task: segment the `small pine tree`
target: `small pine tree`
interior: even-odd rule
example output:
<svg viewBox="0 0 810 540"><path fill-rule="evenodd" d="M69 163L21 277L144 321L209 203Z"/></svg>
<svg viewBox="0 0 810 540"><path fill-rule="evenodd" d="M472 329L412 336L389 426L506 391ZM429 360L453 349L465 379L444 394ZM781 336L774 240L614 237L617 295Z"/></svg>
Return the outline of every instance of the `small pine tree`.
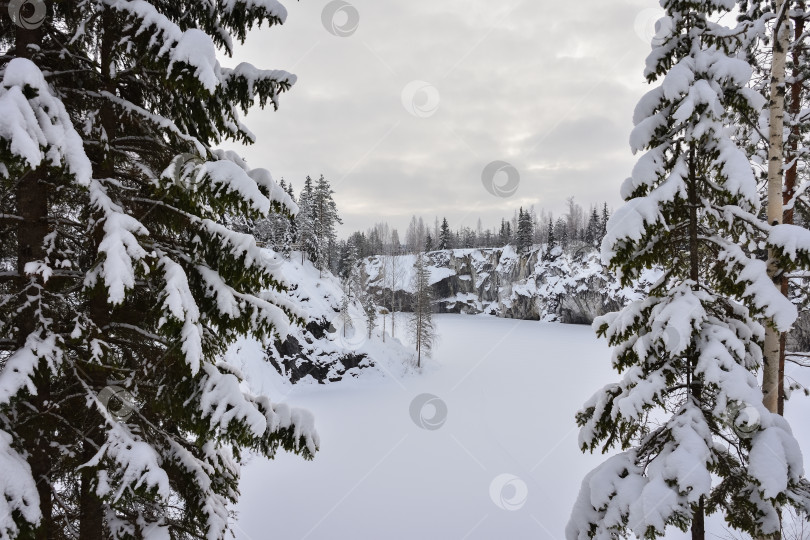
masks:
<svg viewBox="0 0 810 540"><path fill-rule="evenodd" d="M305 254L316 265L320 257L319 249L320 245L317 236L315 198L315 190L313 182L310 176L307 176L298 200L299 211L295 218L295 226L297 233L298 244L302 254L302 262Z"/></svg>
<svg viewBox="0 0 810 540"><path fill-rule="evenodd" d="M554 255L555 251L558 246L554 229L554 225L553 220L550 216L547 228L547 239L545 252L543 254L543 260L549 261L554 259Z"/></svg>
<svg viewBox="0 0 810 540"><path fill-rule="evenodd" d="M438 249L442 250L446 250L452 248L452 234L448 223L446 218L443 218L441 225L439 237L439 244Z"/></svg>
<svg viewBox="0 0 810 540"><path fill-rule="evenodd" d="M316 246L316 255L315 262L320 271L332 267L334 252L334 246L337 240L336 229L336 224L342 224L333 196L334 192L326 178L322 174L316 183L313 194L314 241Z"/></svg>
<svg viewBox="0 0 810 540"><path fill-rule="evenodd" d="M352 337L354 330L354 322L352 318L350 310L351 306L351 291L344 287L344 293L341 299L339 317L341 324L340 332L342 333L343 337Z"/></svg>
<svg viewBox="0 0 810 540"><path fill-rule="evenodd" d="M519 210L518 220L517 243L517 248L519 253L525 253L530 250L533 243L533 235L534 237L533 225L531 215L528 211L524 212L521 206Z"/></svg>
<svg viewBox="0 0 810 540"><path fill-rule="evenodd" d="M377 306L371 294L365 294L362 302L369 339L372 337L372 333L376 325L378 315Z"/></svg>
<svg viewBox="0 0 810 540"><path fill-rule="evenodd" d="M360 276L361 271L358 265L359 260L358 251L352 239L346 243L345 258L343 262L343 277L345 286L348 294L354 297L358 297L362 294L363 288Z"/></svg>
<svg viewBox="0 0 810 540"><path fill-rule="evenodd" d="M557 220L554 226L554 234L558 245L564 249L568 247L569 241L569 229L566 220L561 217L557 219Z"/></svg>
<svg viewBox="0 0 810 540"><path fill-rule="evenodd" d="M436 335L432 317L432 294L426 258L422 252L417 257L414 266L413 288L414 292L412 304L412 312L409 323L409 330L415 344L417 352L417 367L421 367L422 353L429 357Z"/></svg>
<svg viewBox="0 0 810 540"><path fill-rule="evenodd" d="M596 248L601 241L601 236L600 231L601 227L600 218L596 207L594 206L592 209L588 224L585 230L584 242Z"/></svg>
<svg viewBox="0 0 810 540"><path fill-rule="evenodd" d="M604 203L603 206L601 218L600 220L599 243L603 240L607 232L607 228L610 216L607 203Z"/></svg>

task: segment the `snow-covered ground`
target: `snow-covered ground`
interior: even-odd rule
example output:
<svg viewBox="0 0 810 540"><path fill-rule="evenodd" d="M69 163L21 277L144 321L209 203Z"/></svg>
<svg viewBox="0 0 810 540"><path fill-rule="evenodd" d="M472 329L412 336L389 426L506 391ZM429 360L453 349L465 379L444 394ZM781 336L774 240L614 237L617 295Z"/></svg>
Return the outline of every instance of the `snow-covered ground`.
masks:
<svg viewBox="0 0 810 540"><path fill-rule="evenodd" d="M272 462L253 460L243 471L236 536L239 540L292 539L564 539L564 528L583 476L605 458L580 454L573 415L590 395L616 376L609 368L609 348L597 339L589 327L496 318L487 316L441 315L436 318L441 339L423 374L401 378L370 376L329 385L292 387L265 372L264 389L274 399L310 409L315 415L322 447L313 463L282 453ZM798 421L810 413L806 397L788 405L791 418L805 450L810 447L810 426ZM728 537L718 520L712 520L710 537ZM422 409L412 405L415 398L427 393ZM667 538L684 538L684 534L674 530Z"/></svg>

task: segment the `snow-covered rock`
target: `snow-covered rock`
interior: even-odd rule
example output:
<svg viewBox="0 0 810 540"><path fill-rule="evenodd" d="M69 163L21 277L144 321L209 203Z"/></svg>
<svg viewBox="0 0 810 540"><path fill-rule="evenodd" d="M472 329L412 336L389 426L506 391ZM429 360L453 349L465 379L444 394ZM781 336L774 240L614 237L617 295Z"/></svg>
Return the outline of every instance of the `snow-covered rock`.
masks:
<svg viewBox="0 0 810 540"><path fill-rule="evenodd" d="M392 374L398 376L411 369L415 363L414 352L386 334L384 342L382 330L378 327L372 329L370 337L362 308L356 299L349 303L348 317L341 316L340 309L344 294L339 280L327 271L321 273L307 259L302 263L300 254L293 254L290 261L278 257L279 271L291 285L288 295L293 305L305 315L301 324L293 324L286 338L276 340L266 351L266 358L286 380L292 383L325 383L337 381L347 377L358 377L361 373Z"/></svg>
<svg viewBox="0 0 810 540"><path fill-rule="evenodd" d="M538 246L526 253L518 254L510 245L502 248L463 249L434 251L426 254L429 261L436 311L443 313L486 313L508 318L553 321L577 324L590 324L595 317L617 309L627 301L635 298L660 274L652 271L646 273L635 287L621 287L615 277L604 268L596 251L585 247L564 252L558 249L549 257L544 257L545 247ZM369 278L369 288L379 303L397 311L409 311L412 293L411 288L412 255L400 255L395 265L404 270L397 280L392 303L390 257L380 256L370 257L364 261Z"/></svg>

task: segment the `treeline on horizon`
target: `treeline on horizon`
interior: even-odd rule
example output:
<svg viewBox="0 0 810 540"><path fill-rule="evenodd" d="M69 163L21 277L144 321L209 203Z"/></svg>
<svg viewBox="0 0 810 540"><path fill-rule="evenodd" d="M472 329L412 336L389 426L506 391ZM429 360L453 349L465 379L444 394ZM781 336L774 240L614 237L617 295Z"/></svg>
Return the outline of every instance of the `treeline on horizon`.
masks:
<svg viewBox="0 0 810 540"><path fill-rule="evenodd" d="M533 206L518 208L510 218L502 218L498 226L484 229L480 217L475 228L465 225L452 227L446 217L435 216L431 224L426 223L424 217L414 215L403 235L387 222L381 221L364 231L355 231L345 239L338 239L336 228L342 221L333 197L334 193L328 180L321 174L317 181L308 175L297 198L292 183L282 178L278 185L298 204L299 211L293 218L277 213L256 222L236 224L238 228L252 233L260 243L288 257L295 251L302 252L319 270L328 270L339 276L345 275L348 267L359 259L380 255L414 254L438 250L464 248L499 248L511 245L519 252L526 252L536 245L546 245L548 250L555 248L585 247L598 248L604 235L611 213L606 202L590 206L587 210L572 197L567 198L567 211L555 219L553 214L541 208L538 213Z"/></svg>
<svg viewBox="0 0 810 540"><path fill-rule="evenodd" d="M316 181L307 175L300 193L297 197L292 183L282 178L278 184L299 207L299 211L293 218L281 213L271 213L268 218L256 221L232 224L236 229L253 234L259 243L289 258L293 251L300 252L322 271L327 270L340 277L345 277L350 266L360 259L374 256L412 254L448 249L501 248L511 244L520 253L529 251L533 246L544 245L549 254L556 246L564 250L588 248L598 249L605 234L612 211L606 202L590 206L586 209L572 197L567 198L565 212L557 217L542 208L537 212L534 206L517 208L510 218L503 217L496 227L484 228L480 217L475 227L464 225L453 227L445 217L435 216L430 224L423 217L414 215L404 233L383 220L363 231L354 231L345 239L338 238L336 227L343 222L333 197L334 193L328 180L321 174ZM795 221L799 225L810 223L810 211L797 206Z"/></svg>

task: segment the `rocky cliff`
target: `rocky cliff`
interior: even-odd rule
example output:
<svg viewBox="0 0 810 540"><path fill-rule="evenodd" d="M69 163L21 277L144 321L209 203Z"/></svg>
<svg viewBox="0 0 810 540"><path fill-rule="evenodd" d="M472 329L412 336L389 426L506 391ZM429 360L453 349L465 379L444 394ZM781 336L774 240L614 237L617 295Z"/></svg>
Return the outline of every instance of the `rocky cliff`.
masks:
<svg viewBox="0 0 810 540"><path fill-rule="evenodd" d="M443 250L427 253L436 310L443 313L486 313L503 317L580 324L589 324L596 316L618 309L625 301L636 296L660 274L650 271L633 287L620 287L615 277L603 267L595 250L586 248L571 252L556 251L548 257L540 247L519 255L508 245L504 248ZM393 262L391 257L371 257L364 262L369 279L369 289L383 306L408 312L412 296L412 270L415 257L411 255L400 255Z"/></svg>
<svg viewBox="0 0 810 540"><path fill-rule="evenodd" d="M341 303L344 295L339 280L328 272L320 272L308 261L301 263L299 257L295 256L288 260L282 260L279 271L285 275L291 286L286 296L291 304L297 307L303 318L302 324L293 324L286 335L275 340L265 348L266 360L290 383L328 383L373 372L402 374L415 364L414 351L389 336L383 336L381 328L373 328L369 333L361 305L354 299L349 303L347 314L340 313Z"/></svg>

